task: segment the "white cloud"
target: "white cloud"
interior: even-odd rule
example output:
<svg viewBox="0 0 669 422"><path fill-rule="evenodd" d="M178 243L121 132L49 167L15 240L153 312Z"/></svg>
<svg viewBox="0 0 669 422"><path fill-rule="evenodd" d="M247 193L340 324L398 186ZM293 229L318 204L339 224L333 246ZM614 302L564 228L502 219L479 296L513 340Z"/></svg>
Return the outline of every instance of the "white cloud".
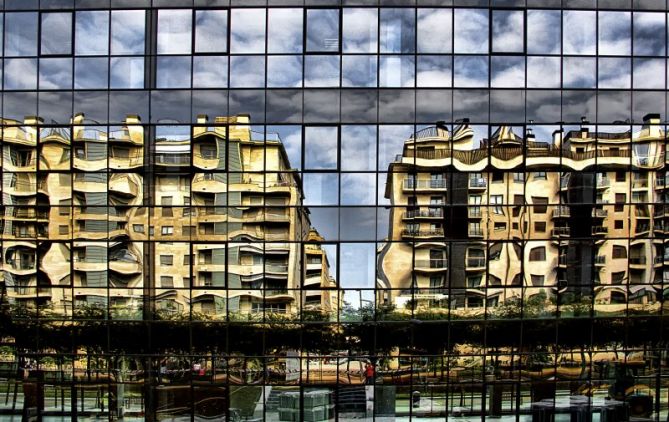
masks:
<svg viewBox="0 0 669 422"><path fill-rule="evenodd" d="M631 14L628 12L607 12L601 11L598 16L599 33L598 36L598 53L604 55L627 55L631 53Z"/></svg>
<svg viewBox="0 0 669 422"><path fill-rule="evenodd" d="M374 171L376 168L376 127L371 125L343 125L341 128L341 169L345 171Z"/></svg>
<svg viewBox="0 0 669 422"><path fill-rule="evenodd" d="M576 11L570 10L563 13L563 50L564 54L573 54L594 55L596 52L595 44L596 40L596 12L592 11Z"/></svg>
<svg viewBox="0 0 669 422"><path fill-rule="evenodd" d="M267 87L302 87L302 56L296 56L268 56L268 64Z"/></svg>
<svg viewBox="0 0 669 422"><path fill-rule="evenodd" d="M454 32L455 36L455 53L488 53L488 47L489 21L487 11L470 9L456 9L454 18L455 26Z"/></svg>
<svg viewBox="0 0 669 422"><path fill-rule="evenodd" d="M111 39L111 50L112 54L140 54L144 52L145 29L145 12L133 10L117 10L112 12Z"/></svg>
<svg viewBox="0 0 669 422"><path fill-rule="evenodd" d="M265 53L265 9L233 9L231 12L231 24L230 47L231 53Z"/></svg>
<svg viewBox="0 0 669 422"><path fill-rule="evenodd" d="M108 53L108 43L109 13L106 11L81 11L76 13L75 51L78 55L103 55Z"/></svg>
<svg viewBox="0 0 669 422"><path fill-rule="evenodd" d="M378 11L374 9L345 8L343 15L343 52L348 53L376 53L378 45L377 37L378 29Z"/></svg>
<svg viewBox="0 0 669 422"><path fill-rule="evenodd" d="M265 80L265 68L264 57L260 56L230 56L230 87L243 87L247 88L252 87L263 87Z"/></svg>
<svg viewBox="0 0 669 422"><path fill-rule="evenodd" d="M633 88L650 89L664 89L665 64L666 63L664 59L634 59L633 80Z"/></svg>
<svg viewBox="0 0 669 422"><path fill-rule="evenodd" d="M524 48L524 13L520 11L493 11L493 50L496 52L523 52Z"/></svg>
<svg viewBox="0 0 669 422"><path fill-rule="evenodd" d="M594 58L566 57L563 60L563 88L594 88L595 86L596 63Z"/></svg>
<svg viewBox="0 0 669 422"><path fill-rule="evenodd" d="M560 88L560 57L527 57L527 88Z"/></svg>
<svg viewBox="0 0 669 422"><path fill-rule="evenodd" d="M196 12L195 52L223 52L227 50L227 11L223 10L201 10Z"/></svg>
<svg viewBox="0 0 669 422"><path fill-rule="evenodd" d="M631 83L630 72L630 59L626 58L599 58L598 80L599 88L608 88L621 89L630 88Z"/></svg>
<svg viewBox="0 0 669 422"><path fill-rule="evenodd" d="M339 61L339 56L329 55L307 55L305 58L305 66L304 85L307 87L338 87L340 82L339 73L340 68Z"/></svg>
<svg viewBox="0 0 669 422"><path fill-rule="evenodd" d="M527 52L531 54L560 54L561 36L560 30L561 26L561 15L559 10L528 10L527 15Z"/></svg>
<svg viewBox="0 0 669 422"><path fill-rule="evenodd" d="M452 60L450 56L419 56L419 59L417 69L417 87L449 87L453 84L451 83L452 75Z"/></svg>
<svg viewBox="0 0 669 422"><path fill-rule="evenodd" d="M268 48L268 53L298 53L302 52L303 38L303 9L269 9Z"/></svg>
<svg viewBox="0 0 669 422"><path fill-rule="evenodd" d="M417 36L417 45L419 53L452 53L452 13L451 9L418 9Z"/></svg>
<svg viewBox="0 0 669 422"><path fill-rule="evenodd" d="M493 69L491 81L491 87L507 87L509 88L524 87L525 75L525 68L524 57L520 58L495 57L493 60Z"/></svg>

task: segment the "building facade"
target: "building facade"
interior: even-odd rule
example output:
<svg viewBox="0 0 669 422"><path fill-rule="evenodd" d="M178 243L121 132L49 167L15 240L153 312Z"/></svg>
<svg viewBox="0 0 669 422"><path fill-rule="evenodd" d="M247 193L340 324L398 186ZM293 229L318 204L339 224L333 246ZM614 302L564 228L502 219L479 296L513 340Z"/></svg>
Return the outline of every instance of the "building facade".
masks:
<svg viewBox="0 0 669 422"><path fill-rule="evenodd" d="M0 0L0 420L264 420L268 421L553 420L667 421L669 393L666 158L669 3L661 0Z"/></svg>

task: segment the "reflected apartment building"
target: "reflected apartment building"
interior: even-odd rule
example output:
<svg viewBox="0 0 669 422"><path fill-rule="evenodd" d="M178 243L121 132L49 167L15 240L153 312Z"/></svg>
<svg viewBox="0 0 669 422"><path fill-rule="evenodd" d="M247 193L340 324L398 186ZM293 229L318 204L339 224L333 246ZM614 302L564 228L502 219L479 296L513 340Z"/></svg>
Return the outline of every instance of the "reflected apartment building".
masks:
<svg viewBox="0 0 669 422"><path fill-rule="evenodd" d="M200 115L196 127L167 124L155 128L155 143L145 144L146 129L138 116L128 115L124 124L117 127L100 126L78 113L68 127L45 127L40 118L28 117L23 122L3 120L3 205L2 281L8 304L54 316L104 316L114 319L185 318L225 320L267 314L295 315L302 309L337 315L340 298L335 279L330 276L328 258L320 245L324 240L310 224L308 210L301 206L303 197L299 176L291 168L279 136L252 132L248 115L216 118L212 122Z"/></svg>
<svg viewBox="0 0 669 422"><path fill-rule="evenodd" d="M474 132L467 119L451 131L442 123L419 131L406 140L403 151L389 167L385 195L392 204L389 240L379 252L377 284L379 303L401 310L450 308L454 315L473 315L495 307L512 304L541 305L545 310L567 312L576 304L593 305L597 312L623 312L627 309L658 309L663 292L665 252L665 134L658 115L648 114L641 125L614 132L593 132L585 122L578 130L556 130L551 140L537 140L529 127L522 138L510 126L498 126L489 137L474 145Z"/></svg>

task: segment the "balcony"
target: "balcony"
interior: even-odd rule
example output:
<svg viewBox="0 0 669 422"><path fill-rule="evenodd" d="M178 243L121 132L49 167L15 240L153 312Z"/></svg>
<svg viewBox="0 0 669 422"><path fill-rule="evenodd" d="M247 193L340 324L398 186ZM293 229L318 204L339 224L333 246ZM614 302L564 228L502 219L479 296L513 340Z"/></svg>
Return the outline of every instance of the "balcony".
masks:
<svg viewBox="0 0 669 422"><path fill-rule="evenodd" d="M483 230L480 228L474 228L470 227L468 230L468 233L469 237L483 237Z"/></svg>
<svg viewBox="0 0 669 422"><path fill-rule="evenodd" d="M408 238L412 239L417 238L429 238L444 237L444 229L439 229L417 230L406 229L401 232L402 238Z"/></svg>
<svg viewBox="0 0 669 422"><path fill-rule="evenodd" d="M597 189L605 189L609 187L610 185L610 179L602 177L597 177L596 180L596 185Z"/></svg>
<svg viewBox="0 0 669 422"><path fill-rule="evenodd" d="M664 189L667 187L666 182L664 178L657 178L655 181L655 189L660 189L658 190Z"/></svg>
<svg viewBox="0 0 669 422"><path fill-rule="evenodd" d="M637 179L639 180L634 180L632 183L632 189L644 189L648 188L648 180L646 179Z"/></svg>
<svg viewBox="0 0 669 422"><path fill-rule="evenodd" d="M570 228L568 227L554 227L551 232L552 237L566 237L570 236Z"/></svg>
<svg viewBox="0 0 669 422"><path fill-rule="evenodd" d="M567 206L563 205L559 205L553 210L552 214L553 218L569 218L570 216L570 208Z"/></svg>
<svg viewBox="0 0 669 422"><path fill-rule="evenodd" d="M592 210L592 217L595 218L606 218L608 214L608 210L596 208Z"/></svg>
<svg viewBox="0 0 669 422"><path fill-rule="evenodd" d="M470 178L469 181L469 188L470 190L481 189L485 189L487 186L487 180L484 178Z"/></svg>
<svg viewBox="0 0 669 422"><path fill-rule="evenodd" d="M636 227L635 228L634 235L639 235L648 234L648 233L650 229L650 225L647 223L637 223Z"/></svg>
<svg viewBox="0 0 669 422"><path fill-rule="evenodd" d="M602 266L606 264L606 256L604 255L596 255L594 259L594 264L597 266Z"/></svg>
<svg viewBox="0 0 669 422"><path fill-rule="evenodd" d="M630 266L645 266L648 259L644 256L637 256L633 257L629 256L629 262Z"/></svg>
<svg viewBox="0 0 669 422"><path fill-rule="evenodd" d="M286 264L265 264L265 272L280 273L287 273L288 271L288 265Z"/></svg>
<svg viewBox="0 0 669 422"><path fill-rule="evenodd" d="M187 166L190 165L190 154L166 154L155 154L155 163L161 165Z"/></svg>
<svg viewBox="0 0 669 422"><path fill-rule="evenodd" d="M608 228L604 226L593 226L591 232L593 236L604 236L608 234Z"/></svg>
<svg viewBox="0 0 669 422"><path fill-rule="evenodd" d="M468 217L474 219L478 219L482 218L482 211L480 206L470 206L468 209Z"/></svg>
<svg viewBox="0 0 669 422"><path fill-rule="evenodd" d="M403 184L403 189L406 191L443 191L447 190L447 180L443 179L421 179L405 178Z"/></svg>
<svg viewBox="0 0 669 422"><path fill-rule="evenodd" d="M443 218L443 209L430 209L428 210L410 210L403 213L402 216L403 219L438 219Z"/></svg>
<svg viewBox="0 0 669 422"><path fill-rule="evenodd" d="M466 260L466 270L481 270L485 269L486 265L486 258L482 256L480 257L467 257Z"/></svg>
<svg viewBox="0 0 669 422"><path fill-rule="evenodd" d="M442 271L447 270L448 266L447 263L447 259L442 258L440 259L416 259L414 263L414 270L418 271L431 272L438 272Z"/></svg>

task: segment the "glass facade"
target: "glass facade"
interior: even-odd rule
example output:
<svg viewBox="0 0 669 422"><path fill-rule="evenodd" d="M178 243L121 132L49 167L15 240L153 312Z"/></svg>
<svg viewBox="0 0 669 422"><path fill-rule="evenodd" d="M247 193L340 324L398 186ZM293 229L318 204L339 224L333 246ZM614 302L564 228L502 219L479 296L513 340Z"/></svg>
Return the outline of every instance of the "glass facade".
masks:
<svg viewBox="0 0 669 422"><path fill-rule="evenodd" d="M669 417L669 319L669 176L666 151L668 3L659 0L6 0L1 4L0 223L0 420L53 420L406 421L410 420L663 421Z"/></svg>

